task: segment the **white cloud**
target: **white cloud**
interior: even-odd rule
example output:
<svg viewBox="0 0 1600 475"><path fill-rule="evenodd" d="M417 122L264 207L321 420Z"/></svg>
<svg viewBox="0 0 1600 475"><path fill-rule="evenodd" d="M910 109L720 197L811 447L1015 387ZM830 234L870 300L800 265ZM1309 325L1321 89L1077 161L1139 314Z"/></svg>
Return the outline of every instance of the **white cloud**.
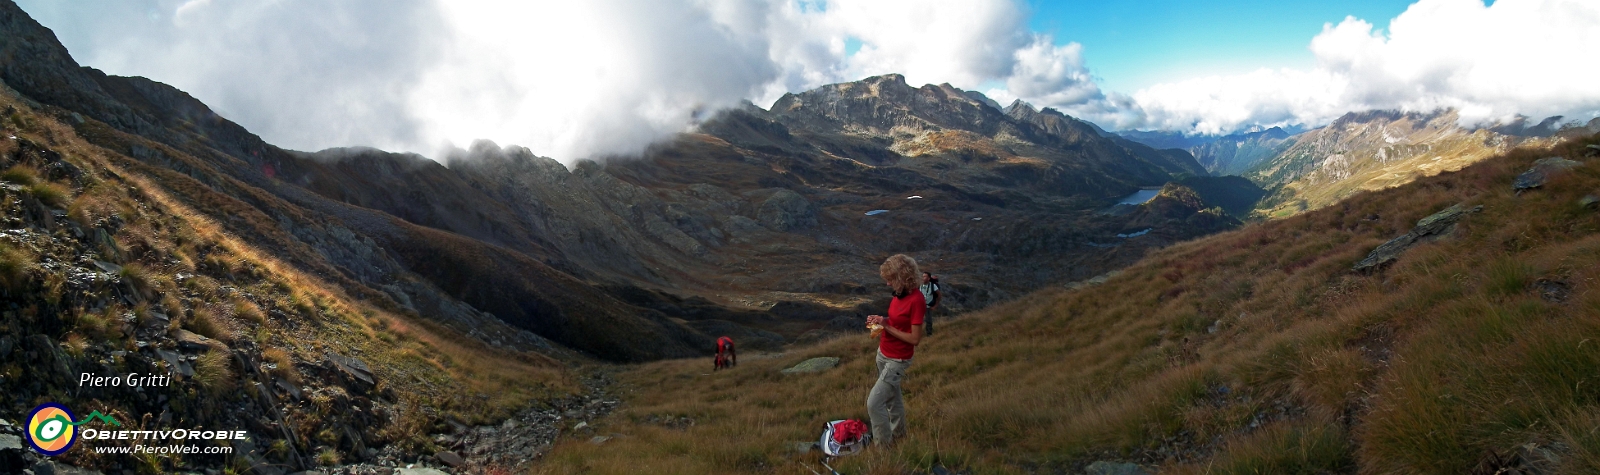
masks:
<svg viewBox="0 0 1600 475"><path fill-rule="evenodd" d="M53 28L81 62L118 74L147 76L184 89L273 143L304 150L361 145L431 154L479 139L520 146L563 160L634 152L684 129L712 111L749 99L764 107L783 94L883 73L903 73L912 85L947 82L966 89L981 89L1003 104L1016 97L1117 128L1147 128L1224 133L1256 125L1320 124L1354 109L1458 107L1468 120L1498 119L1512 114L1590 116L1600 108L1600 63L1587 58L1600 50L1600 4L1590 0L1499 0L1489 7L1477 0L1423 0L1392 21L1387 33L1356 17L1328 25L1309 42L1318 65L1310 70L1264 69L1243 75L1191 78L1124 94L1100 90L1077 42L1058 45L1054 37L1029 31L1027 8L1017 0L606 0L501 4L484 0L359 0L328 3L303 0L120 0L92 3L23 0L23 6ZM853 55L845 50L852 40L861 45Z"/></svg>
<svg viewBox="0 0 1600 475"><path fill-rule="evenodd" d="M603 0L572 3L530 3L509 7L482 1L450 2L446 18L454 34L446 60L429 68L407 98L412 110L427 126L424 142L464 144L480 138L525 146L541 154L566 159L637 152L655 140L680 131L700 114L739 103L778 77L778 69L768 58L768 41L753 22L767 17L764 5L733 2L627 2Z"/></svg>
<svg viewBox="0 0 1600 475"><path fill-rule="evenodd" d="M1132 94L1140 113L1120 126L1223 134L1252 126L1294 123L1318 126L1348 111L1375 109L1429 110L1446 107L1461 109L1464 125L1508 120L1518 114L1539 118L1557 115L1586 121L1600 113L1600 62L1592 59L1600 50L1600 2L1585 0L1499 0L1488 6L1478 0L1422 0L1391 21L1388 33L1352 16L1336 24L1329 24L1309 43L1318 65L1310 70L1261 70L1237 76L1199 78L1154 86Z"/></svg>
<svg viewBox="0 0 1600 475"><path fill-rule="evenodd" d="M327 3L304 0L254 2L231 0L147 0L106 2L102 4L71 2L24 2L23 7L53 29L79 62L114 74L143 76L177 86L272 142L294 148L314 149L343 144L401 148L407 144L401 138L419 135L422 126L410 112L407 104L396 100L417 85L421 71L444 53L434 40L445 32L435 5L419 0L359 0Z"/></svg>
<svg viewBox="0 0 1600 475"><path fill-rule="evenodd" d="M1077 45L1058 46L1026 29L1026 8L1014 0L835 0L824 2L777 0L615 0L503 3L482 0L318 3L306 1L149 0L88 5L25 0L25 8L54 18L66 44L87 63L115 74L148 76L186 90L275 144L301 149L364 145L430 154L479 139L526 146L540 154L564 159L636 153L652 142L682 130L710 112L748 99L766 106L783 94L877 74L903 73L912 84L949 82L968 89L996 79L1053 104L1098 97ZM127 22L128 11L146 10L148 22ZM849 55L846 41L860 41L860 49Z"/></svg>

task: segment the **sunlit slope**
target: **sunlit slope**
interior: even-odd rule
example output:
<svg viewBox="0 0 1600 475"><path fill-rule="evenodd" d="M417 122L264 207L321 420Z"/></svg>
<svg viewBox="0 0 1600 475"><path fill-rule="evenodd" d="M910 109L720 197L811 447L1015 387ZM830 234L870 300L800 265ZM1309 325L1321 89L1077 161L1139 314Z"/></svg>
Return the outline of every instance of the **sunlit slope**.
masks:
<svg viewBox="0 0 1600 475"><path fill-rule="evenodd" d="M74 466L110 472L163 473L226 469L238 474L263 465L299 470L368 459L366 449L392 446L412 455L436 452L427 433L447 420L495 424L538 399L569 395L579 389L559 362L541 354L499 348L366 295L351 295L318 267L299 267L290 252L254 244L218 221L265 221L262 213L188 175L148 164L82 137L102 133L101 142L166 154L175 162L193 159L179 150L86 123L68 126L70 112L40 108L8 92L0 92L0 253L0 395L0 418L17 422L39 403L56 401L82 413L100 411L135 429L204 428L250 431L251 441L233 443L234 455L108 455L80 447L54 459ZM81 375L118 376L132 373L172 375L169 387L82 385ZM21 459L0 459L0 472L21 473ZM95 446L130 446L135 440L96 441ZM481 332L505 331L485 325Z"/></svg>
<svg viewBox="0 0 1600 475"><path fill-rule="evenodd" d="M1291 137L1288 142L1278 146L1281 150L1242 174L1274 192L1257 206L1264 217L1280 217L1333 204L1358 192L1394 187L1422 177L1460 169L1473 163L1518 147L1545 147L1557 142L1558 138L1511 135L1492 129L1469 130L1459 125L1459 113L1453 109L1428 113L1404 113L1392 111L1371 111L1347 114L1325 127Z"/></svg>
<svg viewBox="0 0 1600 475"><path fill-rule="evenodd" d="M1600 164L1582 148L1600 136L1542 151L1522 150L1398 187L1360 194L1320 210L1178 245L1155 253L1098 285L1036 292L1017 301L939 324L939 332L922 344L905 384L911 432L898 446L840 460L834 466L844 473L926 473L934 464L975 473L1076 473L1093 461L1121 461L1178 473L1462 473L1511 467L1548 469L1555 473L1592 473L1600 469L1600 386L1591 381L1600 371L1600 267L1600 211L1580 201L1600 191ZM576 432L544 459L540 473L810 473L807 466L822 471L817 452L797 452L795 443L814 439L828 419L865 416L864 399L873 381L872 344L861 334L763 359L748 356L734 370L712 373L710 360L663 361L624 370L625 407L606 421ZM1350 267L1380 244L1409 231L1418 220L1454 204L1484 208L1463 218L1445 238L1411 247L1392 265L1371 273L1354 273ZM1512 179L1535 160L1553 154L1587 163L1519 196L1511 192ZM842 357L840 367L814 375L781 375L778 370L814 356Z"/></svg>

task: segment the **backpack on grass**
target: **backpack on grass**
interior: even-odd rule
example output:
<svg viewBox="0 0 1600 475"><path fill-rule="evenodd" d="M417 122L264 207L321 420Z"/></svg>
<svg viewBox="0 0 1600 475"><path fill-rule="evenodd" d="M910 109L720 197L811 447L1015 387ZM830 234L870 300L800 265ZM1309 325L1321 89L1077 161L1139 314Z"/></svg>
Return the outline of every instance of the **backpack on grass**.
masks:
<svg viewBox="0 0 1600 475"><path fill-rule="evenodd" d="M859 420L850 419L828 422L819 442L819 446L826 455L830 456L853 455L861 450L870 443L871 435L868 426Z"/></svg>

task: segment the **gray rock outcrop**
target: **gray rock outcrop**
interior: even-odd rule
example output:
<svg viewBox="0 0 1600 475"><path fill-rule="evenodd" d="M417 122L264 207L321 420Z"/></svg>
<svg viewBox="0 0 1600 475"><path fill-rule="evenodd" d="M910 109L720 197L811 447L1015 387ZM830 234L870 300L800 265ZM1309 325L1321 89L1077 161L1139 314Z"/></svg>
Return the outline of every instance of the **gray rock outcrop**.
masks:
<svg viewBox="0 0 1600 475"><path fill-rule="evenodd" d="M805 360L794 366L780 371L785 374L818 373L835 367L839 364L840 358L836 357L818 357Z"/></svg>
<svg viewBox="0 0 1600 475"><path fill-rule="evenodd" d="M1551 178L1573 168L1579 167L1583 163L1558 157L1548 157L1537 160L1530 169L1516 177L1513 184L1513 189L1519 193L1529 189L1541 187Z"/></svg>
<svg viewBox="0 0 1600 475"><path fill-rule="evenodd" d="M1354 266L1352 270L1360 272L1370 271L1387 265L1397 259L1400 254L1415 244L1436 239L1453 231L1455 224L1468 214L1481 211L1481 206L1468 209L1458 204L1419 220L1414 228L1406 234L1384 243L1370 252L1368 256Z"/></svg>
<svg viewBox="0 0 1600 475"><path fill-rule="evenodd" d="M1148 475L1148 472L1138 465L1131 463L1121 463L1105 461L1097 461L1086 467L1086 473L1090 475Z"/></svg>

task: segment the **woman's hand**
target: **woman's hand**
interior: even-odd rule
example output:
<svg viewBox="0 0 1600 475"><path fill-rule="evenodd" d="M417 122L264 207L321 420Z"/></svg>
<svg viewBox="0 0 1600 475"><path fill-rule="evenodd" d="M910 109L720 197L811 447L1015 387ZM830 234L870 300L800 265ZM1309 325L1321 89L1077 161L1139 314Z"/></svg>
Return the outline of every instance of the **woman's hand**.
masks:
<svg viewBox="0 0 1600 475"><path fill-rule="evenodd" d="M869 325L875 324L882 325L884 322L884 317L880 315L869 315L866 319L866 323Z"/></svg>

